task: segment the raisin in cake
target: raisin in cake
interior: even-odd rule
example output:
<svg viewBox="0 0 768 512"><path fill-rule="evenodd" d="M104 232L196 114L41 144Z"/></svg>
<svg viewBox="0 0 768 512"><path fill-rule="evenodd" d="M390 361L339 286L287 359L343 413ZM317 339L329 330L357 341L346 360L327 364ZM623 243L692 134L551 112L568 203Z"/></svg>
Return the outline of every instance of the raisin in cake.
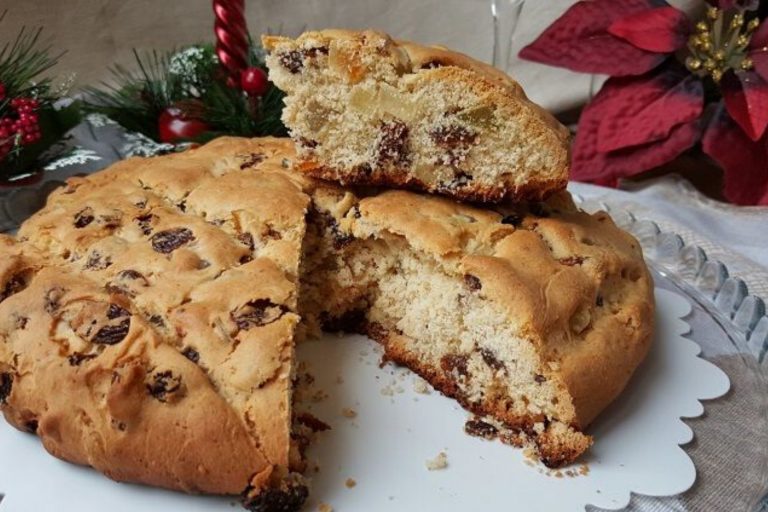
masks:
<svg viewBox="0 0 768 512"><path fill-rule="evenodd" d="M505 199L539 199L566 186L569 163L568 132L552 116L528 100L517 82L493 68L464 55L439 48L395 41L381 32L322 31L308 32L295 39L276 36L263 36L270 79L287 94L282 118L297 143L301 170L309 175L350 184L385 185L434 192L472 201L495 202Z"/></svg>
<svg viewBox="0 0 768 512"><path fill-rule="evenodd" d="M308 491L294 471L302 467L291 447L291 390L294 330L300 319L297 310L298 272L308 198L303 192L300 178L282 169L293 150L289 140L220 139L201 148L154 159L130 159L94 176L73 179L51 196L46 207L22 226L18 241L0 237L0 404L7 420L17 428L38 434L48 452L67 461L92 466L114 479L193 492L244 495L251 510L274 511L298 508Z"/></svg>
<svg viewBox="0 0 768 512"><path fill-rule="evenodd" d="M565 191L545 202L496 211L475 208L438 197L428 197L397 189L361 198L343 189L324 187L313 192L313 208L308 226L300 304L303 316L317 328L355 330L366 333L384 345L386 357L415 371L445 394L458 400L465 408L508 430L512 443L534 447L544 463L553 468L571 462L590 446L592 438L583 429L619 394L648 350L653 322L652 283L637 241L617 227L605 212L590 215L578 210Z"/></svg>

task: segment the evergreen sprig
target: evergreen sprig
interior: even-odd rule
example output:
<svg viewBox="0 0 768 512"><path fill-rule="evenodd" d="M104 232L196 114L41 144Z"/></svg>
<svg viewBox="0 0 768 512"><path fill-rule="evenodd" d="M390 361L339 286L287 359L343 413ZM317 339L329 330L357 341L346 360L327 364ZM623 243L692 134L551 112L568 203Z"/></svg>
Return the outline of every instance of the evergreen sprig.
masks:
<svg viewBox="0 0 768 512"><path fill-rule="evenodd" d="M64 52L51 56L51 44L40 47L40 39L42 28L32 29L22 27L13 41L7 42L0 47L0 80L5 88L6 100L0 103L0 116L11 98L22 96L34 96L42 102L48 101L51 82L49 78L40 76L55 65ZM0 23L2 23L8 11L3 11L0 15Z"/></svg>
<svg viewBox="0 0 768 512"><path fill-rule="evenodd" d="M197 138L196 142L203 142L221 135L254 136L284 136L287 132L280 119L282 108L283 93L272 85L262 98L252 99L238 89L228 87L223 73L215 56L213 45L207 44L187 48L197 48L201 56L194 69L181 73L171 68L174 57L179 55L180 51L140 53L134 50L135 70L131 71L120 65L113 66L111 83L102 83L101 88L88 88L89 109L107 116L130 131L139 132L158 141L158 121L162 112L169 107L196 103L195 114L211 128ZM266 69L258 47L252 46L249 56L250 64Z"/></svg>
<svg viewBox="0 0 768 512"><path fill-rule="evenodd" d="M51 79L42 75L56 65L63 52L51 54L52 45L41 43L42 28L30 29L22 26L13 40L0 45L0 80L5 90L5 98L0 101L0 118L16 116L11 101L15 98L34 98L39 103L35 113L38 117L38 124L41 135L39 140L30 144L22 144L18 137L14 137L10 152L0 159L0 181L37 170L51 154L50 148L60 141L66 133L80 121L79 102L73 102L66 106L53 107L58 98L57 91L53 90ZM0 24L4 21L7 11L0 13ZM9 32L2 30L0 36Z"/></svg>
<svg viewBox="0 0 768 512"><path fill-rule="evenodd" d="M89 97L88 106L91 110L104 114L128 130L142 133L155 140L158 138L157 121L162 111L169 106L182 99L180 80L178 76L168 72L168 67L170 54L160 54L155 51L142 55L133 49L134 58L137 64L136 70L132 71L118 64L111 68L113 83L102 82L102 89L91 87L85 88Z"/></svg>

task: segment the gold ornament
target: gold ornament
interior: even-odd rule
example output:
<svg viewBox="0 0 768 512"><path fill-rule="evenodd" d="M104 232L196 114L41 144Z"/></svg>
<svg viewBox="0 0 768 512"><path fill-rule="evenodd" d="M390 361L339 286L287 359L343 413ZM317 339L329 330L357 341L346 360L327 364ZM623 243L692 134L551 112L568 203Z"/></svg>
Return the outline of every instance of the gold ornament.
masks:
<svg viewBox="0 0 768 512"><path fill-rule="evenodd" d="M706 14L708 18L712 20L716 20L718 18L720 14L719 10L715 7L709 7L707 8L707 12Z"/></svg>
<svg viewBox="0 0 768 512"><path fill-rule="evenodd" d="M693 57L688 57L686 60L686 65L690 70L695 71L700 69L702 65L702 61L700 59Z"/></svg>
<svg viewBox="0 0 768 512"><path fill-rule="evenodd" d="M746 57L741 61L740 65L741 69L746 70L752 69L754 65L754 64L751 58L747 57Z"/></svg>
<svg viewBox="0 0 768 512"><path fill-rule="evenodd" d="M719 69L713 69L711 73L712 78L715 83L717 83L721 80L723 73L723 71Z"/></svg>

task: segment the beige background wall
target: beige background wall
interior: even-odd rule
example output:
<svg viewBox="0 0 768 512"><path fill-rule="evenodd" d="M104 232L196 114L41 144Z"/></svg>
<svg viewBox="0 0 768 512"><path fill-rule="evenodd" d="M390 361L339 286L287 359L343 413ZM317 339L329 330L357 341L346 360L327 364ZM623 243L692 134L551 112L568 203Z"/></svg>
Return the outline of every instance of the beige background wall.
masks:
<svg viewBox="0 0 768 512"><path fill-rule="evenodd" d="M7 9L8 13L0 28L0 42L9 40L20 25L43 26L45 35L59 47L68 51L58 68L59 73L77 72L77 84L92 84L109 77L107 67L116 62L129 66L132 62L131 49L169 49L194 42L213 41L211 0L0 0L0 12ZM490 11L491 0L246 0L249 27L254 36L268 30L294 35L304 28L345 27L383 29L398 37L449 46L485 61L491 61L493 40L493 24ZM591 77L531 63L515 62L511 71L533 99L552 109L568 108L588 96ZM576 0L527 0L516 36L516 48L528 42Z"/></svg>
<svg viewBox="0 0 768 512"><path fill-rule="evenodd" d="M42 25L47 35L60 47L68 49L68 53L62 60L61 69L77 71L80 83L91 82L105 77L105 67L115 61L130 62L132 48L169 48L195 42L213 40L213 14L210 0L0 0L0 11L8 9L7 16L0 28L0 37L3 41L21 25ZM305 27L315 28L338 26L385 29L401 37L408 37L455 46L485 60L490 60L492 39L489 2L485 0L401 1L266 0L246 0L248 25L254 35L266 30L296 33Z"/></svg>

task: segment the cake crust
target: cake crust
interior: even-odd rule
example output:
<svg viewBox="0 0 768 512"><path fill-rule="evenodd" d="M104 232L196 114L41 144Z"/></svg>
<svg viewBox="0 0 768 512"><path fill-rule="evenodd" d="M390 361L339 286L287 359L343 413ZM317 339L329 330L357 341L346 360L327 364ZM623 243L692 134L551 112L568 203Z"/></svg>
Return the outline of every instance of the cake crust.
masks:
<svg viewBox="0 0 768 512"><path fill-rule="evenodd" d="M467 201L539 200L566 187L569 163L569 135L567 129L543 109L529 100L518 83L497 69L459 53L442 48L395 40L378 31L325 30L305 33L295 40L280 36L263 36L262 43L270 54L267 59L271 79L288 94L283 119L299 146L300 169L310 176L340 183L397 187L440 194ZM338 113L367 109L377 110L369 115L340 117ZM395 136L375 134L393 123L398 127ZM348 143L360 139L360 144L344 144L344 132ZM443 118L433 114L444 109ZM312 108L323 114L311 114Z"/></svg>
<svg viewBox="0 0 768 512"><path fill-rule="evenodd" d="M7 420L17 428L37 434L50 454L75 463L92 466L111 478L190 492L234 494L306 495L290 472L293 333L299 321L296 284L308 197L302 190L303 179L285 172L286 159L293 157L292 143L283 139L221 139L183 153L150 159L129 159L87 178L73 178L50 196L47 206L21 227L18 240L0 237L0 288L9 291L0 296L0 373L9 384L0 404Z"/></svg>

